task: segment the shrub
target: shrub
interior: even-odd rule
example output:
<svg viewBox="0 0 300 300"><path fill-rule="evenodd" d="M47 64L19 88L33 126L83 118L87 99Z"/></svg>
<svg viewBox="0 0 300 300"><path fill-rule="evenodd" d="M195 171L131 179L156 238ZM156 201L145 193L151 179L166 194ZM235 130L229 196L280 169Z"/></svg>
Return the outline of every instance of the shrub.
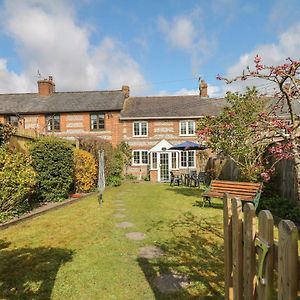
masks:
<svg viewBox="0 0 300 300"><path fill-rule="evenodd" d="M96 161L92 154L84 150L79 149L75 149L74 153L75 171L75 188L76 192L89 192L94 189L97 181L97 166Z"/></svg>
<svg viewBox="0 0 300 300"><path fill-rule="evenodd" d="M272 196L274 197L267 197L269 198L263 197L260 201L260 205L259 209L264 209L269 210L277 216L282 218L286 217L285 216L293 206L291 202L290 202L286 199L276 196Z"/></svg>
<svg viewBox="0 0 300 300"><path fill-rule="evenodd" d="M67 197L73 183L74 173L73 146L68 141L52 137L43 137L36 140L30 144L29 149L32 159L32 164L37 173L38 184L37 195L38 199L42 201L59 201Z"/></svg>
<svg viewBox="0 0 300 300"><path fill-rule="evenodd" d="M30 159L22 154L9 152L2 147L0 147L0 219L1 221L9 217L23 212L29 208L29 201L34 191L36 183L36 174L30 163Z"/></svg>
<svg viewBox="0 0 300 300"><path fill-rule="evenodd" d="M99 138L88 137L90 138L81 138L79 141L79 148L87 151L93 155L96 160L97 163L99 158L98 155L100 154L98 154L100 150L104 150L105 170L105 176L107 179L110 175L112 166L113 156L113 148L110 142L107 141Z"/></svg>
<svg viewBox="0 0 300 300"><path fill-rule="evenodd" d="M285 219L290 219L290 220L295 222L299 224L300 224L300 207L298 206L295 207L290 209L288 213L287 213L285 217L287 218Z"/></svg>
<svg viewBox="0 0 300 300"><path fill-rule="evenodd" d="M0 146L8 142L11 136L16 132L16 128L14 127L10 124L4 124L0 123Z"/></svg>
<svg viewBox="0 0 300 300"><path fill-rule="evenodd" d="M98 162L98 154L99 150L104 150L105 162L105 172L106 184L114 186L118 186L121 184L123 171L124 167L130 163L131 156L131 152L130 148L126 142L122 142L114 149L111 144L107 141L97 138L83 138L79 140L79 144L80 148L85 150L91 153L96 159Z"/></svg>

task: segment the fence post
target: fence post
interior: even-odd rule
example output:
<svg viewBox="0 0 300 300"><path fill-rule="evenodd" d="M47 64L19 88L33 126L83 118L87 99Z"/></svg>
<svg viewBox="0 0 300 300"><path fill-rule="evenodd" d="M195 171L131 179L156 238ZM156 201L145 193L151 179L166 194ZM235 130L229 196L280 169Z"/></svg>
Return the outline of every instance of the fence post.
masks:
<svg viewBox="0 0 300 300"><path fill-rule="evenodd" d="M297 228L293 222L289 220L282 220L279 224L279 230L278 253L278 300L293 300L297 298L298 269L298 232Z"/></svg>
<svg viewBox="0 0 300 300"><path fill-rule="evenodd" d="M244 247L243 265L244 277L244 299L251 300L256 299L256 293L255 289L256 285L255 279L256 269L256 255L255 246L256 224L256 217L255 208L252 203L246 203L244 206L244 223L243 227Z"/></svg>
<svg viewBox="0 0 300 300"><path fill-rule="evenodd" d="M233 299L232 278L232 215L231 200L228 195L227 192L224 196L224 207L223 211L224 231L224 245L225 267L225 299L227 300L231 300Z"/></svg>
<svg viewBox="0 0 300 300"><path fill-rule="evenodd" d="M262 274L264 281L257 279L257 295L259 300L267 300L272 299L274 291L273 284L273 267L274 269L273 254L274 234L273 229L274 223L272 214L268 210L260 211L258 223L259 223L258 234L258 239L263 242L263 244L269 246L267 254L263 260L263 249L258 246L258 262L262 264Z"/></svg>
<svg viewBox="0 0 300 300"><path fill-rule="evenodd" d="M242 299L243 295L243 229L242 206L242 202L238 199L232 199L232 229L233 233L232 242L233 264L232 268L233 272L233 292L234 300L238 300Z"/></svg>

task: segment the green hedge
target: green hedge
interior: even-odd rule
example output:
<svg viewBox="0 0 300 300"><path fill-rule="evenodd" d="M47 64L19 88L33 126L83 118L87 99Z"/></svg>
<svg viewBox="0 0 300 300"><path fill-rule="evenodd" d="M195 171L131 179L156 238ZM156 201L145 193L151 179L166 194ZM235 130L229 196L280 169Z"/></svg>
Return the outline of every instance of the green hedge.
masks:
<svg viewBox="0 0 300 300"><path fill-rule="evenodd" d="M36 174L30 163L30 159L23 154L10 152L2 147L0 147L0 218L0 222L10 217L23 212L29 208L29 201L34 191L36 184Z"/></svg>
<svg viewBox="0 0 300 300"><path fill-rule="evenodd" d="M29 151L32 158L32 164L37 174L38 183L37 188L37 198L41 201L59 201L67 198L73 186L74 170L74 148L70 142L54 137L42 137L31 143L29 147Z"/></svg>

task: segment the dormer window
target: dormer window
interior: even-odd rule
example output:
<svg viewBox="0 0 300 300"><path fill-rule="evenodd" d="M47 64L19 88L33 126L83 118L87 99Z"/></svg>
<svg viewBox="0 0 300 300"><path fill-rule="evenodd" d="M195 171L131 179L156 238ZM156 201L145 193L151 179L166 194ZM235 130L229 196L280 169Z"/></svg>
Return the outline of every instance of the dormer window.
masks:
<svg viewBox="0 0 300 300"><path fill-rule="evenodd" d="M133 137L147 137L148 135L148 122L144 121L139 121L141 122L134 122L133 125Z"/></svg>

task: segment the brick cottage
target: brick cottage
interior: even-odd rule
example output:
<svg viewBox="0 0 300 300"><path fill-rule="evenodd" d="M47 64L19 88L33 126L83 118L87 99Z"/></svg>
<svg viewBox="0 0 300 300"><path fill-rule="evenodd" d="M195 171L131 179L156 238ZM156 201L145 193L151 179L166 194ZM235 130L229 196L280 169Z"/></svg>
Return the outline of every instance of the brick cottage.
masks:
<svg viewBox="0 0 300 300"><path fill-rule="evenodd" d="M8 122L20 128L35 130L42 134L50 134L69 139L76 139L87 136L92 136L107 140L115 146L122 141L127 142L132 149L132 164L128 172L140 177L150 174L152 181L162 182L170 180L170 171L192 169L199 170L200 166L195 151L181 151L167 150L174 145L186 141L197 142L196 130L196 121L200 118L207 115L217 115L225 105L225 99L209 98L207 94L207 84L202 80L199 86L199 95L187 96L164 96L130 97L130 91L128 86L123 86L121 90L104 91L56 92L53 78L49 75L49 79L38 80L38 93L0 94L0 123Z"/></svg>

